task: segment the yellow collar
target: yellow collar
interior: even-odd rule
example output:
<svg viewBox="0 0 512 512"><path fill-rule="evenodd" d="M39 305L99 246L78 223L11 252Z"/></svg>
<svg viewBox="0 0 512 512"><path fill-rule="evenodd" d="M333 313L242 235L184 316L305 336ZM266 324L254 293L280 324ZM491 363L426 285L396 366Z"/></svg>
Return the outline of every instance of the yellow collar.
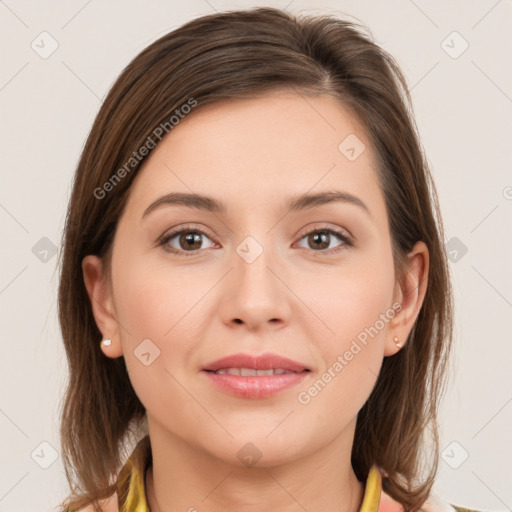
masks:
<svg viewBox="0 0 512 512"><path fill-rule="evenodd" d="M378 512L381 497L382 485L382 478L380 473L376 466L374 465L370 468L367 480L362 504L359 512Z"/></svg>
<svg viewBox="0 0 512 512"><path fill-rule="evenodd" d="M117 491L119 512L149 512L149 508L146 500L145 487L145 474L151 462L152 457L149 436L145 436L139 442L122 468L118 476L117 485ZM382 478L378 469L375 465L370 468L367 480L362 504L359 512L378 512L380 502L382 486Z"/></svg>

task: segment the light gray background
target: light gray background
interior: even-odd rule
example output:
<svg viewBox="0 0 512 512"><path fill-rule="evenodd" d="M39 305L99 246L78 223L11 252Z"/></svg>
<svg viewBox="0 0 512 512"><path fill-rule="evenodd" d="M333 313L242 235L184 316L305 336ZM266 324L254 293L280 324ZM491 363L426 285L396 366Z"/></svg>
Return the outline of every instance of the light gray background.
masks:
<svg viewBox="0 0 512 512"><path fill-rule="evenodd" d="M83 0L43 2L0 1L0 117L1 165L0 210L1 234L0 301L2 341L0 403L0 511L51 511L68 492L59 453L58 412L68 373L56 314L57 256L45 251L59 245L74 168L101 101L124 66L148 44L192 18L219 10L267 5L307 13L334 12L351 15L369 25L377 43L392 53L402 67L411 86L417 122L438 188L449 247L456 302L456 355L449 391L444 402L441 428L443 456L435 491L450 502L483 510L510 510L512 506L512 388L511 379L512 237L511 114L512 110L511 31L512 6L509 0L430 2L421 0L369 1L239 2L195 0L186 3L166 1L115 1ZM45 59L40 54L51 49L52 37L58 44L57 50Z"/></svg>

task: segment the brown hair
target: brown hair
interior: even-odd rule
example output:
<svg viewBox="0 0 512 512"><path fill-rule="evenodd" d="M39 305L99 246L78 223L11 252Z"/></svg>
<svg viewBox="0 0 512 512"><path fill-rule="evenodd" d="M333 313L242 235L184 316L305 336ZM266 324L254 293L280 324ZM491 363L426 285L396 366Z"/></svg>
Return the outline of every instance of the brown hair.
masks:
<svg viewBox="0 0 512 512"><path fill-rule="evenodd" d="M228 11L197 18L160 38L132 60L112 86L94 122L77 167L65 226L59 294L59 318L69 366L69 381L61 417L61 442L66 475L72 491L66 505L77 508L97 501L115 492L115 479L127 450L128 435L140 435L146 411L132 388L123 358L112 359L104 356L98 346L102 336L95 323L82 275L81 262L88 253L102 256L109 267L113 235L130 190L130 186L144 159L130 160L160 126L168 126L170 117L192 98L200 106L224 100L255 97L273 89L292 89L305 95L331 94L349 107L366 130L378 162L378 171L388 213L397 280L403 281L407 253L419 239L428 245L430 262L427 292L420 312L405 346L394 356L385 358L375 387L358 415L351 462L357 477L364 482L374 462L385 472L382 488L409 510L418 510L428 496L437 471L439 451L437 415L439 401L444 390L446 370L452 334L452 293L443 241L443 228L435 189L410 110L410 96L403 76L393 58L372 42L370 35L358 24L329 15L301 16L271 8L257 8L250 10ZM424 476L419 478L426 429L431 431L433 463ZM114 173L123 167L122 179L112 180Z"/></svg>

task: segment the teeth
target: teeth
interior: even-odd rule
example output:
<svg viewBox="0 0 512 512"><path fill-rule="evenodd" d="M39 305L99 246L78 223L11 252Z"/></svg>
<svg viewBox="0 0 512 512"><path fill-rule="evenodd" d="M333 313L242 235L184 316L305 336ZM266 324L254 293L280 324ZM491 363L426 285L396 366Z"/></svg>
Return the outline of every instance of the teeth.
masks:
<svg viewBox="0 0 512 512"><path fill-rule="evenodd" d="M294 372L280 368L276 369L271 369L259 370L248 368L229 368L225 369L221 369L213 373L220 374L227 374L241 376L258 376L279 375L287 373L294 373Z"/></svg>
<svg viewBox="0 0 512 512"><path fill-rule="evenodd" d="M241 368L239 374L242 376L257 376L258 374L258 370L255 369ZM237 370L238 372L238 369Z"/></svg>

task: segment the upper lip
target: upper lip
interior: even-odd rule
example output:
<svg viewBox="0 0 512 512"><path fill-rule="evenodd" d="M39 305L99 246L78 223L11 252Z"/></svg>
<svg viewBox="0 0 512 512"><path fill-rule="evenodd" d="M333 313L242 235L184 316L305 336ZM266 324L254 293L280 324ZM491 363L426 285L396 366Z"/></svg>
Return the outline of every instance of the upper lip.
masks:
<svg viewBox="0 0 512 512"><path fill-rule="evenodd" d="M305 365L287 358L271 353L256 355L238 353L219 359L208 364L201 369L208 371L215 371L230 368L248 368L264 370L267 369L283 369L299 373L305 370L310 371Z"/></svg>

